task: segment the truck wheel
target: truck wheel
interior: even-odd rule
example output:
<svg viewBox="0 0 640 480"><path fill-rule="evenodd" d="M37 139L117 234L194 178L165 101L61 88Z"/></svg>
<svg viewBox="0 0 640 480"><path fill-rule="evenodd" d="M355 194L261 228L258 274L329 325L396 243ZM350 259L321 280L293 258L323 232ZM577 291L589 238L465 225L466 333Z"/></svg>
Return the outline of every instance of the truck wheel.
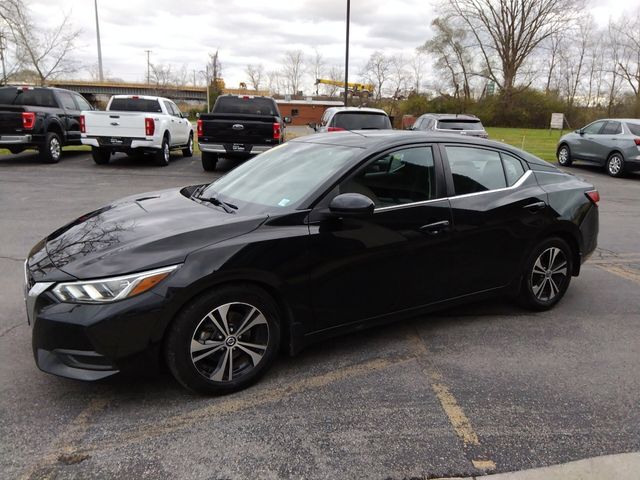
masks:
<svg viewBox="0 0 640 480"><path fill-rule="evenodd" d="M111 150L94 147L92 147L92 156L95 163L99 165L104 165L109 163L111 154Z"/></svg>
<svg viewBox="0 0 640 480"><path fill-rule="evenodd" d="M190 134L187 146L186 148L182 149L182 153L184 157L192 157L193 155L193 134Z"/></svg>
<svg viewBox="0 0 640 480"><path fill-rule="evenodd" d="M161 148L155 153L154 157L156 165L164 167L169 165L170 154L170 150L169 141L168 137L165 135L162 142Z"/></svg>
<svg viewBox="0 0 640 480"><path fill-rule="evenodd" d="M218 160L218 156L216 153L206 152L202 152L201 157L203 169L206 171L215 171L217 164Z"/></svg>
<svg viewBox="0 0 640 480"><path fill-rule="evenodd" d="M60 138L58 134L54 132L48 132L46 136L44 144L39 149L39 156L41 160L45 163L58 163L60 159L62 150L62 146Z"/></svg>

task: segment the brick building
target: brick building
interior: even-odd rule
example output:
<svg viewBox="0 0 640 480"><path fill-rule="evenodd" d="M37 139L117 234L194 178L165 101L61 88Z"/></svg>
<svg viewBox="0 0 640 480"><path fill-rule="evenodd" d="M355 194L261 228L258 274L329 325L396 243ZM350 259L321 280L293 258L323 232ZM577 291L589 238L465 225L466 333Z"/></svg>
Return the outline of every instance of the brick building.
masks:
<svg viewBox="0 0 640 480"><path fill-rule="evenodd" d="M306 125L310 122L319 123L326 109L330 107L342 106L343 102L335 100L316 100L310 98L303 100L276 99L282 117L289 116L293 119L291 125L298 125L296 126Z"/></svg>

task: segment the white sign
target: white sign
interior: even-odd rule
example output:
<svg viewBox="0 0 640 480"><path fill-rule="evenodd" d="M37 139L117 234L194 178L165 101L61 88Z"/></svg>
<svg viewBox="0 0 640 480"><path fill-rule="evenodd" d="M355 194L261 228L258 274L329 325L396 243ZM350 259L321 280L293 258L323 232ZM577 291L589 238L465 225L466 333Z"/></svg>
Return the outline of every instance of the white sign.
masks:
<svg viewBox="0 0 640 480"><path fill-rule="evenodd" d="M562 113L552 113L550 124L550 129L563 129L564 121L564 114Z"/></svg>

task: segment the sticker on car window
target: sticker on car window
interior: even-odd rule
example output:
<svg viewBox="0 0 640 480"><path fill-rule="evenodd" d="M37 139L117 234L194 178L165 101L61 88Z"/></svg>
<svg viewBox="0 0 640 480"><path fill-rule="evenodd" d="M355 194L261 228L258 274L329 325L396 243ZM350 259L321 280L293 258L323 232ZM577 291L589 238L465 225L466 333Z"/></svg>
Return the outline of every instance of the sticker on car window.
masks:
<svg viewBox="0 0 640 480"><path fill-rule="evenodd" d="M291 200L284 198L278 203L279 206L283 207L289 204Z"/></svg>

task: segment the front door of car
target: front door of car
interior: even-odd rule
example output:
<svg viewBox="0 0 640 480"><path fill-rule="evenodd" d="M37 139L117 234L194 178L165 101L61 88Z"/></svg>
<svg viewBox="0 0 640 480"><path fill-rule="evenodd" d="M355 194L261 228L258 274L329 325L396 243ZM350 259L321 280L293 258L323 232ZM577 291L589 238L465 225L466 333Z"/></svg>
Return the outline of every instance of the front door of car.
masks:
<svg viewBox="0 0 640 480"><path fill-rule="evenodd" d="M456 253L453 268L457 279L451 286L452 296L458 297L506 286L518 278L521 266L535 239L548 223L547 195L539 186L533 174L521 160L503 151L464 145L444 145L442 149L449 183L450 201L454 228L451 244Z"/></svg>
<svg viewBox="0 0 640 480"><path fill-rule="evenodd" d="M600 163L601 159L601 147L600 143L602 135L600 133L606 122L604 121L596 121L583 128L581 133L576 140L576 145L572 147L572 155L577 158L584 160Z"/></svg>
<svg viewBox="0 0 640 480"><path fill-rule="evenodd" d="M431 145L399 148L370 160L357 171L334 188L312 212L310 227L311 239L310 270L312 304L317 321L317 330L329 330L336 327L376 319L397 311L407 310L441 300L447 295L446 286L448 282L450 208L448 200L444 196L444 184L438 152ZM372 199L376 206L373 214L361 217L337 216L328 213L327 207L331 199L342 193L360 193Z"/></svg>

